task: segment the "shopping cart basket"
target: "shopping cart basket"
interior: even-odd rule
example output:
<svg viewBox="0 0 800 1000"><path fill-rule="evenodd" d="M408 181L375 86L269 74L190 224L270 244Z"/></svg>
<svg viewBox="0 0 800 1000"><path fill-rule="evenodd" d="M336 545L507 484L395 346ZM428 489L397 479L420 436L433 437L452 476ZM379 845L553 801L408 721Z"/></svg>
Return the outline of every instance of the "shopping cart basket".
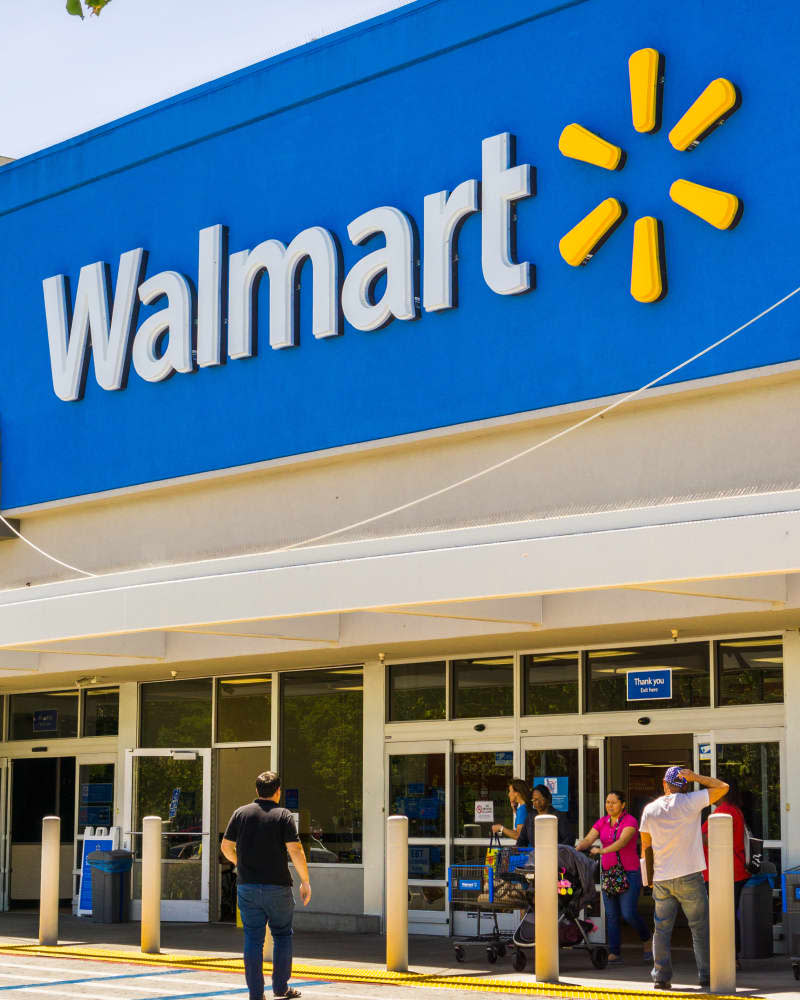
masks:
<svg viewBox="0 0 800 1000"><path fill-rule="evenodd" d="M487 960L492 963L505 956L512 934L501 932L497 917L498 913L527 905L523 895L517 892L509 893L507 883L498 880L493 864L456 865L448 867L448 899L451 904L460 905L476 916L476 933L469 937L454 938L452 942L457 961L462 962L466 960L466 948L477 943L486 947ZM487 932L482 932L482 924L489 928Z"/></svg>
<svg viewBox="0 0 800 1000"><path fill-rule="evenodd" d="M791 961L794 978L800 981L800 867L794 867L783 872L781 879L784 934Z"/></svg>

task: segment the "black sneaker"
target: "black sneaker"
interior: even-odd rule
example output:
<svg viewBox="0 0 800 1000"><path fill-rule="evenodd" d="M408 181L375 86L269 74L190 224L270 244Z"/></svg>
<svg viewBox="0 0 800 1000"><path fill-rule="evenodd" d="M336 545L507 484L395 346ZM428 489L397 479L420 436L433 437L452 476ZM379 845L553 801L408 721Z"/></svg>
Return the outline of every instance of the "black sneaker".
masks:
<svg viewBox="0 0 800 1000"><path fill-rule="evenodd" d="M654 989L659 990L671 990L671 982L659 981L654 981Z"/></svg>
<svg viewBox="0 0 800 1000"><path fill-rule="evenodd" d="M288 988L286 992L282 994L273 994L273 1000L295 1000L303 995L299 990L292 988Z"/></svg>

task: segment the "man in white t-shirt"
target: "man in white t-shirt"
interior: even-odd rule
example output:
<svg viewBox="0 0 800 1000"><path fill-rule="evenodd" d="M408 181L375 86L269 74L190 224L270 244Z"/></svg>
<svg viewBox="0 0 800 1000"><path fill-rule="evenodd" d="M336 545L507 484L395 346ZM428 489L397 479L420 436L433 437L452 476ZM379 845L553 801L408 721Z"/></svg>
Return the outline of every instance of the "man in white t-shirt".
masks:
<svg viewBox="0 0 800 1000"><path fill-rule="evenodd" d="M647 884L653 886L654 913L653 960L652 978L656 989L670 989L672 976L671 957L671 937L679 906L683 909L690 927L700 986L707 987L710 980L708 900L703 875L706 865L702 842L700 817L702 810L722 798L728 791L728 784L718 779L699 775L689 769L673 766L666 771L663 781L664 795L645 807L640 824L641 842L646 864ZM699 792L689 791L691 781L703 786Z"/></svg>

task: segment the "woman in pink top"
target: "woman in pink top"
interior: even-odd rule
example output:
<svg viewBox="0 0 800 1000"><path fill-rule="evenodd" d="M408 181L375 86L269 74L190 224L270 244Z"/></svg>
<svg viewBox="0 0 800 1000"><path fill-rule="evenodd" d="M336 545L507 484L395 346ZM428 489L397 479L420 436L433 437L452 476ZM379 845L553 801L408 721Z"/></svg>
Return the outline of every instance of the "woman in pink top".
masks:
<svg viewBox="0 0 800 1000"><path fill-rule="evenodd" d="M609 964L621 964L621 924L622 918L637 931L643 943L645 962L652 962L651 934L638 911L638 901L642 886L639 856L637 850L638 824L635 818L626 811L626 797L621 791L611 790L606 797L606 815L596 821L586 836L575 845L578 850L591 849L592 855L600 855L603 869L607 870L620 862L626 871L629 887L622 895L608 895L604 890L603 895L607 925L607 934L609 950ZM594 846L599 839L601 847Z"/></svg>

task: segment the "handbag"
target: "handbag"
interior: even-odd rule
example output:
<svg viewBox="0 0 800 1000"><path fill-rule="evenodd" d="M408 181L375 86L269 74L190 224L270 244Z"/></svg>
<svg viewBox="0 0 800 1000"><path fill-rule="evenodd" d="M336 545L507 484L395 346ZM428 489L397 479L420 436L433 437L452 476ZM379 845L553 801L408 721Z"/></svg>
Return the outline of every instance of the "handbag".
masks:
<svg viewBox="0 0 800 1000"><path fill-rule="evenodd" d="M629 881L625 870L622 864L619 852L617 852L617 862L611 868L603 870L601 867L601 887L602 891L611 896L621 895L629 889Z"/></svg>

